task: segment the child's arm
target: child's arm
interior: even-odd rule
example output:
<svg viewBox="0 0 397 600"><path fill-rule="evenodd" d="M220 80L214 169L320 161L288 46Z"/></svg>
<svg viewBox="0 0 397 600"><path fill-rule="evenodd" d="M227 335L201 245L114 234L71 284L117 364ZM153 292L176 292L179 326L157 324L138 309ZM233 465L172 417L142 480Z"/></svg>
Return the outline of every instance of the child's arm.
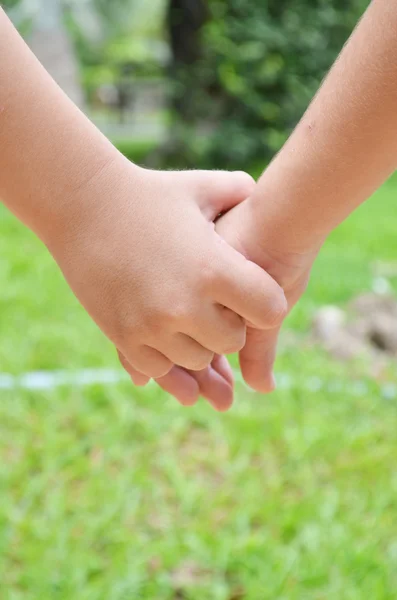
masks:
<svg viewBox="0 0 397 600"><path fill-rule="evenodd" d="M220 222L218 230L224 237L270 273L283 286L290 308L303 293L309 277L311 264L328 234L353 210L373 193L396 168L397 160L397 3L389 0L373 0L371 4L300 123L282 150L262 176L250 200L233 210ZM252 331L240 356L244 377L254 388L265 391L271 389L271 370L274 359L278 332L277 328L264 333Z"/></svg>
<svg viewBox="0 0 397 600"><path fill-rule="evenodd" d="M389 0L374 0L338 59L303 118L281 151L262 176L250 199L234 209L219 221L217 231L232 245L271 274L284 288L290 309L305 290L313 261L328 234L356 207L367 199L397 167L397 3ZM240 353L240 363L245 380L258 391L269 391L273 388L272 371L279 328L263 332L248 329L246 346ZM160 382L183 402L186 385L175 371ZM209 371L207 377L207 394L216 405L230 406L230 393L224 402L216 388L208 383Z"/></svg>
<svg viewBox="0 0 397 600"><path fill-rule="evenodd" d="M397 3L386 0L374 0L348 42L303 118L283 149L262 176L249 204L243 210L245 214L252 212L249 226L259 233L258 220L265 228L265 234L261 238L265 249L304 253L320 247L327 235L355 208L370 196L395 169L397 164ZM266 225L271 221L271 228Z"/></svg>
<svg viewBox="0 0 397 600"><path fill-rule="evenodd" d="M243 347L245 339L244 318L260 327L267 327L280 319L286 307L283 291L260 268L246 260L221 240L210 223L216 215L242 200L252 190L251 179L245 174L187 172L178 174L151 172L129 163L65 96L33 56L0 8L0 197L9 208L44 241L55 257L77 297L93 318L130 364L148 376L160 376L167 372L174 362L196 370L210 363L214 353Z"/></svg>

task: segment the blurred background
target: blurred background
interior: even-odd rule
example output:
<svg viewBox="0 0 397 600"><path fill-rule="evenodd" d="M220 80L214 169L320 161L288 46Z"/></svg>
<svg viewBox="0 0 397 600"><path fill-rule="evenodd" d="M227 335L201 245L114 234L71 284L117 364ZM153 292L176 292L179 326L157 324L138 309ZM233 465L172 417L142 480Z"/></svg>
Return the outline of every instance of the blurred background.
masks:
<svg viewBox="0 0 397 600"><path fill-rule="evenodd" d="M366 0L292 0L269 0L262 2L251 0L75 0L5 0L11 16L40 60L64 89L127 154L136 159L137 154L160 166L231 168L263 169L264 164L281 146L307 105L367 4Z"/></svg>
<svg viewBox="0 0 397 600"><path fill-rule="evenodd" d="M307 293L285 323L277 365L278 391L267 398L249 391L239 377L236 359L231 357L237 376L236 406L226 415L218 415L203 401L186 411L154 386L139 391L123 378L114 351L77 303L50 256L38 240L0 205L0 599L163 600L334 600L394 600L397 587L397 471L396 419L397 415L397 308L396 179L392 179L329 238L317 261ZM41 62L69 95L130 159L154 168L244 168L257 177L294 127L369 2L358 0L2 0L6 10Z"/></svg>

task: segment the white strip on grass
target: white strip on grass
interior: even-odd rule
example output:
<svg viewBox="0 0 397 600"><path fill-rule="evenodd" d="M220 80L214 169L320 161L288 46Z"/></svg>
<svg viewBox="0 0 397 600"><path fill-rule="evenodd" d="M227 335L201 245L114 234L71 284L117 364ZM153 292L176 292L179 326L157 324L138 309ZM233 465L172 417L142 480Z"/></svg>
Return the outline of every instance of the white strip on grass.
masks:
<svg viewBox="0 0 397 600"><path fill-rule="evenodd" d="M121 382L130 380L128 374L121 370L107 369L85 369L76 371L41 371L26 373L16 376L8 374L0 374L0 390L16 390L20 389L42 391L50 391L62 387L84 387L94 385L115 385ZM315 392L325 391L332 394L340 394L345 393L355 396L363 396L370 392L368 385L364 380L347 381L335 379L329 380L313 376L306 379L302 385L296 385L306 391ZM296 384L292 375L285 373L280 373L276 376L279 390L288 390L293 388ZM397 398L397 385L389 382L380 386L380 394L384 399L392 400ZM234 374L237 382L245 386L240 372L235 369ZM153 381L148 385L154 385Z"/></svg>
<svg viewBox="0 0 397 600"><path fill-rule="evenodd" d="M113 385L123 381L129 380L129 375L121 370L101 369L84 369L77 371L41 371L26 373L16 376L5 374L0 374L0 389L7 390L17 389L38 390L52 390L62 386L77 387L83 387L93 385Z"/></svg>

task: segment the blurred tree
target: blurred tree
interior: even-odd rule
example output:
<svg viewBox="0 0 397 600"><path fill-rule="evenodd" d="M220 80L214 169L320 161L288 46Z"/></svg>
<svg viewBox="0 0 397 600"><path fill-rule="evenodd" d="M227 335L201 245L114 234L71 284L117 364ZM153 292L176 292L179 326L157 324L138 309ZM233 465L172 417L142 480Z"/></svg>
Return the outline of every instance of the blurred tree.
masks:
<svg viewBox="0 0 397 600"><path fill-rule="evenodd" d="M15 7L16 6L20 3L20 0L3 0L2 5L5 10L8 10Z"/></svg>
<svg viewBox="0 0 397 600"><path fill-rule="evenodd" d="M60 0L4 0L3 5L20 31L24 36L32 50L44 66L62 88L75 103L81 107L84 105L82 88L79 78L79 70L74 50L63 16L64 2Z"/></svg>
<svg viewBox="0 0 397 600"><path fill-rule="evenodd" d="M183 155L173 156L173 162L180 166L227 167L250 167L254 161L264 163L281 145L303 112L323 77L343 45L369 1L363 0L229 0L207 0L210 18L202 21L202 27L193 29L188 22L192 15L188 0L170 0L168 23L176 67L172 72L180 109L175 118L183 121L184 126L175 129L170 149L184 147ZM193 30L194 61L180 49L190 48ZM178 36L178 44L173 40Z"/></svg>
<svg viewBox="0 0 397 600"><path fill-rule="evenodd" d="M173 107L178 117L188 121L195 118L195 114L191 114L191 110L194 109L194 98L187 98L191 89L194 93L195 84L191 79L192 74L188 67L202 58L201 31L209 16L206 0L169 0L169 5L167 13L167 26L169 34L172 57L170 64L170 74L173 81L178 83L173 87L172 100Z"/></svg>
<svg viewBox="0 0 397 600"><path fill-rule="evenodd" d="M83 107L84 99L79 73L79 69L75 52L69 33L66 28L63 16L63 5L62 0L40 0L37 11L33 19L30 34L27 39L32 50L47 70L65 92L79 107Z"/></svg>
<svg viewBox="0 0 397 600"><path fill-rule="evenodd" d="M123 88L127 72L132 75L134 63L141 65L160 61L160 57L167 53L166 43L160 44L160 34L163 12L165 8L164 0L151 0L150 5L144 0L63 0L6 0L3 4L16 24L23 33L35 53L46 68L66 92L80 107L83 103L83 95L81 79L88 92L104 83L120 84L120 99L127 101L127 93Z"/></svg>
<svg viewBox="0 0 397 600"><path fill-rule="evenodd" d="M190 80L193 73L187 68L203 58L201 42L201 31L209 16L206 0L169 0L167 15L167 26L169 33L171 51L170 76L174 84L172 91L172 106L177 121L172 129L175 133L179 120L186 122L195 120L195 107L194 96L195 82ZM190 92L194 94L189 98Z"/></svg>
<svg viewBox="0 0 397 600"><path fill-rule="evenodd" d="M184 65L191 64L199 59L201 54L200 31L209 16L207 6L205 0L170 0L167 18L174 63Z"/></svg>
<svg viewBox="0 0 397 600"><path fill-rule="evenodd" d="M69 27L72 33L83 68L85 89L92 100L97 96L98 90L104 90L114 106L118 108L121 118L126 107L130 105L136 81L142 76L159 76L161 66L167 62L169 53L162 28L165 0L151 0L150 5L144 0L116 0L111 3L107 0L69 0L70 9L68 17Z"/></svg>

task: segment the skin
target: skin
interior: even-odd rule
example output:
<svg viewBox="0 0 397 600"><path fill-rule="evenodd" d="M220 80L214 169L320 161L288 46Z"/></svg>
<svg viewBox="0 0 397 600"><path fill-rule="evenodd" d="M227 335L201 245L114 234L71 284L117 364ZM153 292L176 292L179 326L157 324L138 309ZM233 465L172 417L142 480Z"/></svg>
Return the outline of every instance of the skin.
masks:
<svg viewBox="0 0 397 600"><path fill-rule="evenodd" d="M0 197L14 214L36 233L50 250L78 299L105 334L118 349L123 364L147 377L161 377L167 374L175 363L193 371L205 369L214 359L214 355L242 349L245 343L247 322L261 329L271 328L282 320L287 307L283 290L269 275L230 246L216 233L213 222L217 215L227 211L247 197L252 189L252 180L246 173L198 172L178 173L148 171L127 161L62 92L35 58L2 11L0 11ZM215 358L214 364L222 367L223 361Z"/></svg>
<svg viewBox="0 0 397 600"><path fill-rule="evenodd" d="M313 262L329 233L376 190L396 169L397 157L397 3L389 0L373 0L293 134L262 176L249 199L232 210L217 223L217 231L237 249L268 272L284 289L290 310L304 292ZM248 328L246 345L240 352L240 365L245 381L256 390L267 393L274 387L272 372L280 326L262 332ZM159 380L159 384L184 404L193 404L193 389L198 400L201 385L197 375L189 374L190 380L177 368L166 377ZM213 369L204 374L206 385L203 393L218 410L226 410L232 403L232 386L222 394L218 384L211 385Z"/></svg>

